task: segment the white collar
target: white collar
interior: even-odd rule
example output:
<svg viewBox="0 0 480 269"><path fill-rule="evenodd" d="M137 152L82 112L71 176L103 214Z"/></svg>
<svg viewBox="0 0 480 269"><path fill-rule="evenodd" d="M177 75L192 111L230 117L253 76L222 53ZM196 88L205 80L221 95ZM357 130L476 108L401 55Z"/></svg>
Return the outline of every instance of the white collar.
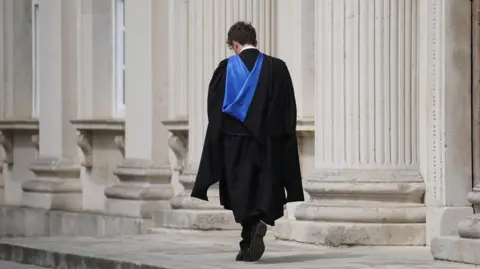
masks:
<svg viewBox="0 0 480 269"><path fill-rule="evenodd" d="M245 45L240 52L240 53L247 49L257 49L255 46L251 45Z"/></svg>

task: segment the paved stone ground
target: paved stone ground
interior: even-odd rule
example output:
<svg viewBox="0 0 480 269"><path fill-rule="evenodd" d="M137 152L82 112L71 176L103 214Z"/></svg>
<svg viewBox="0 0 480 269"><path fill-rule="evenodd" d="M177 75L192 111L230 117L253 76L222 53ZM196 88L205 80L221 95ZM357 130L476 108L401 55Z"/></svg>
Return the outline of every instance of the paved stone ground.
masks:
<svg viewBox="0 0 480 269"><path fill-rule="evenodd" d="M271 237L266 238L267 250L262 260L254 264L232 261L237 252L238 233L232 232L197 232L157 230L155 234L106 238L77 237L63 238L16 238L0 240L0 251L3 259L19 259L13 256L23 256L21 260L45 267L78 268L151 268L178 269L249 268L302 269L306 268L339 269L357 269L370 268L393 269L414 269L418 268L455 269L480 268L470 265L433 261L429 248L423 247L372 247L333 248L300 244L275 240ZM56 259L57 265L41 263L40 259L52 262ZM40 249L47 251L42 254L35 253ZM92 262L92 258L101 261L102 267L99 262ZM72 258L76 261L61 261ZM22 252L18 248L29 249ZM118 261L118 263L110 263L106 261ZM29 255L37 257L24 258ZM84 261L77 258L84 257Z"/></svg>

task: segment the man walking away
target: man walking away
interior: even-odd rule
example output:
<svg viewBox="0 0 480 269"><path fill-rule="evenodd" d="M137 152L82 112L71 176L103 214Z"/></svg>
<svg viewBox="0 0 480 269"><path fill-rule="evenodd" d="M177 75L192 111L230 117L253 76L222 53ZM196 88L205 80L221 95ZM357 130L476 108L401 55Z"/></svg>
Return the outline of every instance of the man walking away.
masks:
<svg viewBox="0 0 480 269"><path fill-rule="evenodd" d="M207 191L210 186L219 182L220 200L225 209L232 210L236 221L242 225L240 248L236 261L257 261L262 257L265 247L263 239L267 230L266 224L274 226L276 220L282 217L285 203L304 200L296 133L296 105L292 81L286 64L281 60L264 54L257 49L256 30L251 24L239 21L229 29L227 44L236 54L220 62L211 79L208 95L208 125L198 173L191 196L208 201Z"/></svg>

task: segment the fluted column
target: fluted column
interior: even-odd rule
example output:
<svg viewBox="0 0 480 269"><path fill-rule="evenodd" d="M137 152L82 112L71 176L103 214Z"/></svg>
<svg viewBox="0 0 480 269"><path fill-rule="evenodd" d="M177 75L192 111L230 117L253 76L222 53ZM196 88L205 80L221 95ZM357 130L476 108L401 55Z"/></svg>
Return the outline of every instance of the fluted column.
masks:
<svg viewBox="0 0 480 269"><path fill-rule="evenodd" d="M359 1L353 0L316 0L316 87L315 140L315 173L307 178L305 189L311 197L310 201L299 206L295 211L296 222L280 223L285 226L276 233L279 238L311 243L361 245L425 245L425 208L423 202L425 187L419 171L417 152L417 127L418 121L416 75L416 27L417 11L416 0Z"/></svg>
<svg viewBox="0 0 480 269"><path fill-rule="evenodd" d="M226 45L227 33L230 26L238 20L244 20L251 21L258 31L260 48L267 53L272 53L274 49L273 39L274 1L270 0L253 1L249 0L229 0L225 1L205 0L189 0L187 10L188 24L184 24L188 28L187 37L187 61L188 65L186 81L188 92L188 151L185 170L180 176L180 181L185 190L182 194L174 198L172 202L173 210L160 210L155 218L157 224L165 227L195 229L234 229L239 228L234 222L232 213L222 209L219 203L218 194L218 186L212 186L209 191L210 202L206 202L190 197L191 192L195 179L202 151L207 123L206 102L208 91L208 85L212 75L219 62L231 54ZM170 73L176 71L171 69Z"/></svg>

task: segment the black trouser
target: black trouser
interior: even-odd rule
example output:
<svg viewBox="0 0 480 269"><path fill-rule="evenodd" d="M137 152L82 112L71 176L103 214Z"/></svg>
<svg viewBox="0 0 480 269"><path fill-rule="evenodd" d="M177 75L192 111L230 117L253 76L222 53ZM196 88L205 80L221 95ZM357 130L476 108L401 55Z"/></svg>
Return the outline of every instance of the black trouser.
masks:
<svg viewBox="0 0 480 269"><path fill-rule="evenodd" d="M242 226L242 230L241 235L242 239L240 242L240 248L242 249L246 249L250 247L251 240L253 231L253 229L262 219L262 215L264 214L255 214L247 219L241 224Z"/></svg>

